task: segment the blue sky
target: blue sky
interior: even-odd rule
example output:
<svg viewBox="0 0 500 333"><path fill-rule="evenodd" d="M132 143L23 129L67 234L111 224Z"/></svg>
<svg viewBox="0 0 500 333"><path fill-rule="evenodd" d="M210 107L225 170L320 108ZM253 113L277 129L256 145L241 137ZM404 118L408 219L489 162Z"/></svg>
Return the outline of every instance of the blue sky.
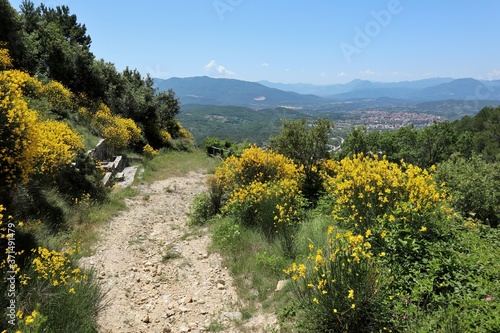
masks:
<svg viewBox="0 0 500 333"><path fill-rule="evenodd" d="M414 80L435 77L471 77L481 79L500 79L500 0L471 1L463 0L375 0L371 1L341 0L158 0L128 1L96 0L45 0L47 6L68 5L79 21L85 24L92 39L92 51L97 57L113 63L120 71L127 66L138 69L141 73L163 78L207 75L252 81L267 80L274 82L327 84L347 82L357 78L378 81L395 81ZM18 8L22 0L11 1L12 6Z"/></svg>

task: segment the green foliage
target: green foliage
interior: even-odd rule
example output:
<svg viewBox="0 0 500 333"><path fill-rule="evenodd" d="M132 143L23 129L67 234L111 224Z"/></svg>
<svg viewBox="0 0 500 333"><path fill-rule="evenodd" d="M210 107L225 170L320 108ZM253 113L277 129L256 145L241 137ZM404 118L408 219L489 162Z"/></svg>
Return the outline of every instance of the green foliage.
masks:
<svg viewBox="0 0 500 333"><path fill-rule="evenodd" d="M233 219L229 218L225 218L217 221L213 231L213 240L215 247L227 253L240 247L239 245L242 240L242 229L240 225Z"/></svg>
<svg viewBox="0 0 500 333"><path fill-rule="evenodd" d="M406 163L396 164L383 159L358 156L338 162L328 160L322 168L326 192L315 210L309 212L294 233L294 252L267 240L266 233L242 224L246 218L267 217L263 212L270 211L275 202L274 198L261 190L262 183L251 182L247 176L262 177L273 172L264 168L256 172L254 163L240 163L259 160L256 155L252 157L243 155L240 159L232 158L216 174L222 180L222 188L239 189L220 201L230 207L233 199L243 206L236 210L241 212L248 208L248 215L237 214L229 208L226 218L214 219L214 245L223 252L243 298L253 302L258 300L266 304L279 303L282 329L303 332L426 332L430 331L455 332L496 332L500 322L497 317L500 274L500 262L497 255L500 246L498 230L479 224L473 219L464 220L449 207L450 198L436 183L428 171ZM289 287L272 297L271 293L283 267L292 281L295 299L288 294ZM229 179L237 181L240 186L226 186ZM470 168L478 168L475 163L487 164L479 158ZM253 192L256 196L250 204L245 200L252 197Z"/></svg>
<svg viewBox="0 0 500 333"><path fill-rule="evenodd" d="M157 93L153 86L153 81L149 76L143 77L138 71L127 68L120 74L112 64L96 59L90 50L91 39L87 32L85 25L78 22L76 15L71 14L68 6L58 6L51 8L42 4L37 7L30 1L23 1L19 14L6 3L2 3L2 26L0 26L0 42L5 42L13 58L12 63L16 69L22 69L48 83L42 97L30 102L31 106L37 106L43 111L62 117L68 118L73 110L70 91L76 96L80 105L88 108L91 113L95 113L100 107L95 101L101 101L108 106L114 116L131 119L142 129L144 142L134 147L140 149L148 142L153 148L170 147L182 150L190 150L194 143L186 139L189 135L174 119L180 111L180 103L172 90ZM165 139L165 133L179 141L172 144ZM9 22L10 26L3 26L3 22Z"/></svg>
<svg viewBox="0 0 500 333"><path fill-rule="evenodd" d="M491 162L496 161L500 158L500 107L494 108L490 107L486 107L473 117L465 117L455 123L455 125L459 131L463 133L468 132L472 133L472 143L473 151L482 155L486 160Z"/></svg>
<svg viewBox="0 0 500 333"><path fill-rule="evenodd" d="M158 118L159 122L161 128L169 129L172 125L173 120L180 112L180 103L179 99L175 97L175 92L170 88L167 93L163 92L158 93L155 97L155 99L159 106L157 109Z"/></svg>
<svg viewBox="0 0 500 333"><path fill-rule="evenodd" d="M194 152L196 148L195 149L195 144L193 139L191 138L177 138L179 139L174 139L170 141L170 148L171 148L176 151L187 152Z"/></svg>
<svg viewBox="0 0 500 333"><path fill-rule="evenodd" d="M284 258L282 250L279 244L269 243L265 235L257 230L243 226L234 217L229 216L216 219L214 219L213 232L213 247L225 255L224 263L235 277L234 283L238 288L238 293L242 300L245 300L248 307L261 307L255 303L269 300L272 295L278 281L282 276L282 270L286 265L287 260Z"/></svg>
<svg viewBox="0 0 500 333"><path fill-rule="evenodd" d="M449 160L438 165L436 177L437 182L444 182L446 187L452 196L452 202L455 208L465 217L471 215L476 218L493 227L498 227L500 220L500 163L487 163L479 155L474 155L468 159L454 154Z"/></svg>
<svg viewBox="0 0 500 333"><path fill-rule="evenodd" d="M304 117L304 113L299 111L281 108L273 109L254 110L250 108L231 106L193 105L182 105L182 111L177 117L193 135L198 145L201 145L207 137L217 137L226 139L235 142L242 142L247 141L252 144L263 145L267 143L270 136L278 135L283 119L298 120Z"/></svg>
<svg viewBox="0 0 500 333"><path fill-rule="evenodd" d="M329 135L333 125L329 120L319 118L311 124L307 124L306 118L299 121L283 121L281 132L276 136L271 139L270 147L277 152L291 159L298 165L302 165L306 174L306 178L303 184L302 190L307 199L316 202L319 197L320 193L323 189L321 180L319 174L320 161L329 158L329 151L328 147L329 139Z"/></svg>
<svg viewBox="0 0 500 333"><path fill-rule="evenodd" d="M213 201L212 196L204 192L195 196L193 203L191 207L189 220L189 224L194 225L204 225L207 221L218 213L219 213L218 209L219 209Z"/></svg>
<svg viewBox="0 0 500 333"><path fill-rule="evenodd" d="M295 291L298 296L305 314L299 325L303 331L320 332L372 332L380 330L383 326L384 318L388 311L382 304L387 295L382 276L376 265L376 259L372 255L369 235L354 235L350 232L335 232L330 227L325 247L316 249L313 244L309 245L310 252L305 265L293 263L285 272L295 281Z"/></svg>
<svg viewBox="0 0 500 333"><path fill-rule="evenodd" d="M384 154L389 161L396 162L402 160L406 162L426 168L446 160L454 153L459 153L468 158L474 153L479 154L486 160L490 162L495 162L500 154L499 120L500 108L485 107L474 117L465 116L460 121L435 123L423 129L414 129L412 125L401 128L394 132L369 132L363 127L353 128L342 146L340 157L345 157L354 154L365 153Z"/></svg>
<svg viewBox="0 0 500 333"><path fill-rule="evenodd" d="M104 295L92 271L85 274L79 274L79 280L72 279L67 285L60 280L44 279L40 277L39 266L34 265L36 255L26 257L34 263L21 271L20 280L28 279L27 286L21 287L18 297L17 309L23 312L23 316L19 315L17 319L20 327L28 331L44 332L61 331L86 332L95 332L97 326L96 317L99 311L99 305ZM50 258L53 269L57 269L56 258ZM75 266L69 266L68 273L72 269L76 269Z"/></svg>
<svg viewBox="0 0 500 333"><path fill-rule="evenodd" d="M206 152L208 156L214 157L219 156L222 158L230 156L230 149L233 144L233 142L215 137L207 137L203 142L201 146Z"/></svg>

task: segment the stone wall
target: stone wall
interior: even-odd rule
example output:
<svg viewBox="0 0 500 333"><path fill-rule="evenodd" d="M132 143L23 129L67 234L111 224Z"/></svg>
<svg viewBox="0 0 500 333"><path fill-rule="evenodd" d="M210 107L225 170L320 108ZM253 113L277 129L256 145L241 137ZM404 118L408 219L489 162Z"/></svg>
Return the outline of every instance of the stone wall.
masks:
<svg viewBox="0 0 500 333"><path fill-rule="evenodd" d="M101 139L97 144L94 149L88 151L87 153L95 159L101 161L103 161L107 159L108 155L108 151L105 139Z"/></svg>

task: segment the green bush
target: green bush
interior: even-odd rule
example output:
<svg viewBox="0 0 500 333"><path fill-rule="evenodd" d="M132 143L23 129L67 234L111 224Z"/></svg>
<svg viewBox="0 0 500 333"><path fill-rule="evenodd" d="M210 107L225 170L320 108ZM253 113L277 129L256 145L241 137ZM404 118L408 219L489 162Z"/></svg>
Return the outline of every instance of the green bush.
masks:
<svg viewBox="0 0 500 333"><path fill-rule="evenodd" d="M219 211L219 209L216 198L215 200L212 194L203 192L195 196L191 207L189 219L189 224L194 225L202 225L206 224L208 220L215 216Z"/></svg>
<svg viewBox="0 0 500 333"><path fill-rule="evenodd" d="M172 150L178 151L193 152L196 148L194 140L192 137L186 137L188 138L184 138L172 139L172 140L168 142Z"/></svg>
<svg viewBox="0 0 500 333"><path fill-rule="evenodd" d="M495 227L499 226L500 218L500 163L487 163L479 155L474 155L469 159L465 159L459 155L455 155L447 161L440 164L437 169L436 178L437 182L443 182L452 196L452 205L465 217L471 215L486 224Z"/></svg>
<svg viewBox="0 0 500 333"><path fill-rule="evenodd" d="M234 219L229 218L225 218L217 221L213 231L213 240L215 247L223 251L227 252L238 249L241 245L242 235L241 226L234 221Z"/></svg>

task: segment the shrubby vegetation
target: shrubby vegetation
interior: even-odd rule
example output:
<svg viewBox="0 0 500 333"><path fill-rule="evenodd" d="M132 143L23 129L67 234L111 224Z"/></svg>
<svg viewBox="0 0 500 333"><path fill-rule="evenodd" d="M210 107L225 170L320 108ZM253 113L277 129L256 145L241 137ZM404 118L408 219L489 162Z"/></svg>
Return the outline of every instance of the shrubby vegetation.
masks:
<svg viewBox="0 0 500 333"><path fill-rule="evenodd" d="M96 332L96 317L102 293L91 272L81 272L74 262L82 255L80 248L68 245L77 243L94 218L90 215L101 207L117 205L112 197L118 196L102 186L103 171L98 162L85 153L101 138L106 139L110 154L124 153L144 156L147 164L163 149L191 150L194 145L193 137L175 118L180 110L180 104L173 91L157 93L151 78L142 76L138 71L127 69L120 74L111 63L96 59L90 51L91 40L84 25L79 23L66 5L51 8L41 5L37 7L30 1L22 1L19 13L5 0L0 0L0 257L1 290L5 293L10 286L7 271L16 271L16 329L25 332ZM5 313L10 298L4 295L0 298L1 312L0 331L12 328Z"/></svg>
<svg viewBox="0 0 500 333"><path fill-rule="evenodd" d="M282 133L275 139L272 147L280 152L251 147L238 156L227 158L208 182L209 191L198 199L193 209L199 213L192 216L194 223L213 223L215 247L223 252L240 288L240 295L248 300L250 308L256 300L268 307L275 303L282 331L323 332L495 332L500 329L498 294L500 290L500 262L495 255L500 248L498 225L498 166L490 161L494 155L489 148L486 156L466 144L484 136L475 132L457 132L458 123L441 123L422 130L404 128L394 133L368 133L361 129L353 130L340 156L330 159L327 153L315 155L315 151L326 151L326 141L313 133L321 128L320 120L311 128L303 122L285 122ZM303 189L305 183L313 181L305 172L308 167L315 172L321 185L317 193L317 205L309 206ZM278 294L271 293L277 281L286 278L291 282ZM301 145L309 139L317 145ZM324 124L322 132L328 133L329 125ZM289 143L286 138L295 140L296 146ZM255 288L258 292L257 299L252 292Z"/></svg>
<svg viewBox="0 0 500 333"><path fill-rule="evenodd" d="M318 119L309 125L305 119L297 121L288 121L284 120L281 131L277 136L271 138L270 145L271 149L292 159L298 165L303 165L306 178L304 179L302 190L308 200L315 204L323 188L321 180L319 176L322 165L320 161L329 158L328 144L330 139L330 132L333 127L333 123L326 119Z"/></svg>

